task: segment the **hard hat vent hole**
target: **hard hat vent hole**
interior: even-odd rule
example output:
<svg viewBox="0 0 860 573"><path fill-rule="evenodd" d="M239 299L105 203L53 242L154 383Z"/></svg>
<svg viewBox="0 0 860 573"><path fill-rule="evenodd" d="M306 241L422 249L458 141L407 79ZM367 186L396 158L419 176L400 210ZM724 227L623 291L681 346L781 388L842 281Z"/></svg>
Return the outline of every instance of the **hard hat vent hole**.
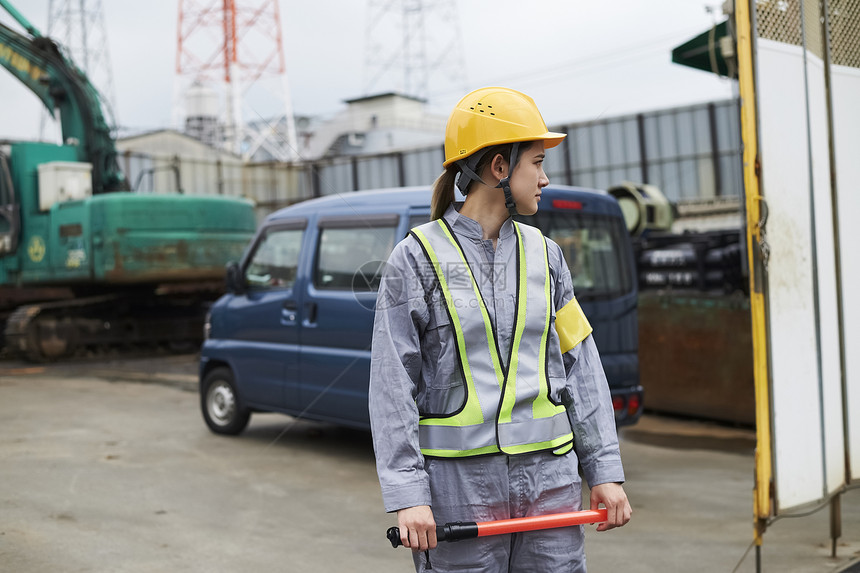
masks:
<svg viewBox="0 0 860 573"><path fill-rule="evenodd" d="M491 112L490 111L490 115L495 116L495 113Z"/></svg>
<svg viewBox="0 0 860 573"><path fill-rule="evenodd" d="M474 107L470 107L470 110L474 110L475 108Z"/></svg>

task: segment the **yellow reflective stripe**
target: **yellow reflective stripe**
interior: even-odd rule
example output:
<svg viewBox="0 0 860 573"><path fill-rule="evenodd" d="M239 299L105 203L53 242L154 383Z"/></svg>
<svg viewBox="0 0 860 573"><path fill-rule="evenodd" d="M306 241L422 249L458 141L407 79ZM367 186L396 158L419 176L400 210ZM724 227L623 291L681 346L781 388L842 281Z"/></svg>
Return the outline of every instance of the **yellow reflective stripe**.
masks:
<svg viewBox="0 0 860 573"><path fill-rule="evenodd" d="M447 458L459 458L498 453L517 454L550 450L559 455L570 451L574 433L570 431L543 441L505 446L487 443L489 436L474 440L483 445L465 450L439 448L439 446L454 446L447 439L435 442L429 437L438 435L443 427L460 428L448 438L464 438L463 432L470 431L470 427L492 421L496 426L497 437L505 424L505 442L518 441L512 433L513 411L519 400L518 383L539 385L536 397L532 398L532 417L536 426L529 425L536 440L553 435L549 430L544 431L538 420L555 423L548 419L560 415L566 416L565 406L553 404L546 366L552 313L551 279L546 241L538 230L525 229L515 224L518 242L517 254L518 262L516 323L507 371L503 370L497 339L477 282L462 250L447 225L442 221L437 221L439 227L464 266L480 310L486 336L478 346L488 343L492 366L502 392L498 413L484 413L466 348L483 353L473 342L466 343L461 320L438 255L427 236L436 237L429 232L424 234L419 227L412 231L424 249L437 277L451 319L467 392L463 409L454 415L422 418L420 422L431 447L422 447L421 452L428 456ZM544 313L543 328L538 342L537 370L532 373L530 361L527 368L528 376L520 380L519 351L527 344L529 354L534 352L531 339L524 343L529 302L528 289L532 288L533 294L532 303L539 309L541 291L535 291L542 276L543 280ZM527 251L535 265L537 254L532 251L542 246L543 269L528 266ZM479 375L484 375L485 362L480 359ZM437 244L448 258L448 246ZM528 236L530 241L527 250L523 236ZM441 426L438 430L431 430L426 426ZM534 388L529 388L528 395L532 397ZM553 432L565 430L556 426ZM473 336L480 338L479 332L473 332ZM470 323L470 328L481 328Z"/></svg>
<svg viewBox="0 0 860 573"><path fill-rule="evenodd" d="M572 441L561 447L554 450L553 449L553 454L557 455L561 455L565 454L571 450L573 446L573 442ZM572 439L572 433L571 435L571 441Z"/></svg>
<svg viewBox="0 0 860 573"><path fill-rule="evenodd" d="M518 258L520 262L519 268L516 315L515 319L516 329L509 359L509 363L502 401L497 423L508 423L512 421L513 408L516 402L517 378L519 350L525 328L527 289L527 278L525 254L523 239L518 225L514 222L514 226L518 239Z"/></svg>
<svg viewBox="0 0 860 573"><path fill-rule="evenodd" d="M556 312L556 317L555 326L560 340L561 352L564 353L570 350L579 344L592 332L592 328L584 314L577 300L574 298L561 309Z"/></svg>
<svg viewBox="0 0 860 573"><path fill-rule="evenodd" d="M428 456L450 458L458 458L467 457L490 454L500 453L499 448L495 445L494 445L468 450L448 450L438 449L420 448L423 455Z"/></svg>
<svg viewBox="0 0 860 573"><path fill-rule="evenodd" d="M490 352L491 358L496 376L500 389L502 388L504 379L499 359L498 343L494 334L492 324L489 317L476 281L473 275L470 267L458 243L451 235L448 228L440 219L436 221L446 236L457 251L468 274L477 301L481 303L479 306L484 323L487 339L491 343ZM457 332L462 332L458 322L457 327Z"/></svg>
<svg viewBox="0 0 860 573"><path fill-rule="evenodd" d="M547 441L511 446L505 446L502 451L506 454L512 455L532 452L559 448L560 453L564 453L560 447L573 440L572 432Z"/></svg>
<svg viewBox="0 0 860 573"><path fill-rule="evenodd" d="M549 393L549 386L546 374L547 346L551 316L550 308L552 303L551 299L550 278L548 258L546 243L544 240L543 254L545 273L544 295L546 303L546 313L545 328L541 340L539 351L539 392L533 402L532 408L533 418L547 418L556 415L560 410L564 410L563 406L559 407L554 404L548 399Z"/></svg>
<svg viewBox="0 0 860 573"><path fill-rule="evenodd" d="M432 425L463 426L481 424L484 420L466 352L465 343L461 335L456 335L455 339L459 349L463 371L467 388L466 404L460 412L452 416L441 418L432 418L420 419L419 424ZM444 295L456 333L462 333L461 325L453 301L452 296L446 281L436 254L427 238L417 227L412 231L422 244L430 258Z"/></svg>

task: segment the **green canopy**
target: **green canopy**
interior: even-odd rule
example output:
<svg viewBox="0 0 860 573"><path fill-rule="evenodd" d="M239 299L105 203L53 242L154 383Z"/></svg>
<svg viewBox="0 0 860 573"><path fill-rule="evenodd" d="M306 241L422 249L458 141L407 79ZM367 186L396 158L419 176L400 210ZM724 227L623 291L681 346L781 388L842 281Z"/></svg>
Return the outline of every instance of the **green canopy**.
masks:
<svg viewBox="0 0 860 573"><path fill-rule="evenodd" d="M730 76L729 67L720 47L720 38L730 36L728 29L728 19L672 50L672 61L679 64L715 73L722 76Z"/></svg>

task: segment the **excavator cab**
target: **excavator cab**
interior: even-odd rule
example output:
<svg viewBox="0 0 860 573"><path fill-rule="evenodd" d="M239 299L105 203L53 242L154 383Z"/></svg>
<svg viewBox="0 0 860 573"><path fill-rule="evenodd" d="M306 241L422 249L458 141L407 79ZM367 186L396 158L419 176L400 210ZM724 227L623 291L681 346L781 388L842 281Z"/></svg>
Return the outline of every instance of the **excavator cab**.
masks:
<svg viewBox="0 0 860 573"><path fill-rule="evenodd" d="M6 154L0 149L0 257L14 253L17 249L20 229L20 207L16 200L15 194Z"/></svg>

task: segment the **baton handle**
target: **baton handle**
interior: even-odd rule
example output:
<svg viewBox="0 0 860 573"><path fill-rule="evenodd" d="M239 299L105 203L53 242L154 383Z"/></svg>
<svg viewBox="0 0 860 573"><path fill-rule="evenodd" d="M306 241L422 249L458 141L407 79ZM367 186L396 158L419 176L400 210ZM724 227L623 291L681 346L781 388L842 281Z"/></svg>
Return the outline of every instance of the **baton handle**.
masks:
<svg viewBox="0 0 860 573"><path fill-rule="evenodd" d="M446 541L453 542L463 539L479 537L478 526L476 522L451 522L436 527L436 533L437 541ZM394 549L402 544L399 527L395 526L387 530L386 536L391 543Z"/></svg>

